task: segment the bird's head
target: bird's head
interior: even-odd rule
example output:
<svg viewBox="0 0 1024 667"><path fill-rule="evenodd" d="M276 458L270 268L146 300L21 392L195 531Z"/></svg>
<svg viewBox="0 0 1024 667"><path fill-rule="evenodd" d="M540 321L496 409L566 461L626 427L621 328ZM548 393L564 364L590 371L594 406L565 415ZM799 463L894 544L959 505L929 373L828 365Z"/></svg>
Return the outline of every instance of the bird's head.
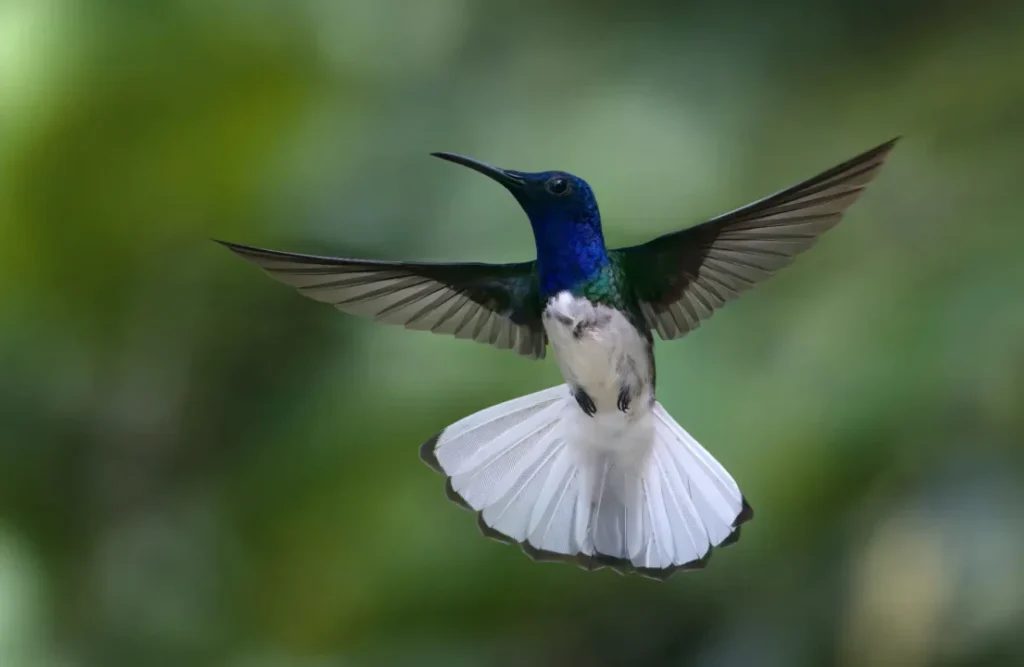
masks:
<svg viewBox="0 0 1024 667"><path fill-rule="evenodd" d="M600 219L596 200L590 187L583 179L563 171L523 172L502 169L461 155L449 153L433 153L434 156L467 167L485 175L503 185L517 200L529 218L539 242L541 235L556 238L571 234L574 227L589 227L594 232L600 233Z"/></svg>

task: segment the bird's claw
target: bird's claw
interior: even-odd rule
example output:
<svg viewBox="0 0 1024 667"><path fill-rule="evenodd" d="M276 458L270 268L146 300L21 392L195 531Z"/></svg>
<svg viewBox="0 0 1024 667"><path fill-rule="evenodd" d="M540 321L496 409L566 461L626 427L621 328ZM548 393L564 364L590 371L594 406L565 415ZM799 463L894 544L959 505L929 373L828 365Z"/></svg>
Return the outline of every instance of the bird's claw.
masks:
<svg viewBox="0 0 1024 667"><path fill-rule="evenodd" d="M631 404L632 398L630 390L627 386L620 389L617 401L617 406L620 411L627 412Z"/></svg>
<svg viewBox="0 0 1024 667"><path fill-rule="evenodd" d="M596 406L592 398L582 389L576 389L573 393L575 399L584 413L588 416L593 416L596 412Z"/></svg>

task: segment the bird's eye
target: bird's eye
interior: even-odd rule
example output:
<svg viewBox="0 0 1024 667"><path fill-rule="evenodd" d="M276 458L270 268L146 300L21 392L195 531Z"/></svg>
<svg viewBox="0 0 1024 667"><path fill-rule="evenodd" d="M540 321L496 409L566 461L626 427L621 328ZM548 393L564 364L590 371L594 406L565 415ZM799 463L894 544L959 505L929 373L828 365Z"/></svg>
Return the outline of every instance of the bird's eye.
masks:
<svg viewBox="0 0 1024 667"><path fill-rule="evenodd" d="M547 188L549 192L555 195L565 195L569 190L569 183L567 179L560 177L556 177L549 180L547 184Z"/></svg>

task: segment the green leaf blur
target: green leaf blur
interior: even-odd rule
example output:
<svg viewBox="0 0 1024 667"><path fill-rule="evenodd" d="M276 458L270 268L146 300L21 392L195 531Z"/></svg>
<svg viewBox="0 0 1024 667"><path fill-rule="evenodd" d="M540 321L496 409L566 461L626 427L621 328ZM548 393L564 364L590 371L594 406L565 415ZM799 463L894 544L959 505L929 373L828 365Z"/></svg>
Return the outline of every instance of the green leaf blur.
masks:
<svg viewBox="0 0 1024 667"><path fill-rule="evenodd" d="M309 667L372 665L1007 667L1024 663L1024 229L1019 211L1024 176L1024 4L860 0L763 3L435 0L1 0L0 13L0 667L148 666ZM458 151L516 170L565 169L589 179L600 201L610 244L628 245L708 218L795 183L896 135L904 136L885 168L839 227L777 277L730 305L685 339L657 346L659 399L735 476L758 513L736 546L715 553L707 569L655 582L532 562L517 550L480 537L474 519L444 499L443 482L416 458L420 443L450 423L483 407L560 382L556 367L473 343L362 322L295 295L209 241L213 237L294 251L389 259L515 261L532 257L530 228L513 200L492 182L428 157L429 151Z"/></svg>

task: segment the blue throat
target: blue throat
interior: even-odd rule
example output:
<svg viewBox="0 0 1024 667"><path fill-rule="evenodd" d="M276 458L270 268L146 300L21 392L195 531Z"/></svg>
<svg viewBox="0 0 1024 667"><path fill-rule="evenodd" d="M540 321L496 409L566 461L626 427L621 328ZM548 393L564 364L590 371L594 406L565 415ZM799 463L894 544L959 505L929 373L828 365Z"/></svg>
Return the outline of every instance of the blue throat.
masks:
<svg viewBox="0 0 1024 667"><path fill-rule="evenodd" d="M600 217L595 209L567 219L563 215L545 216L530 216L536 242L538 275L541 296L545 301L550 297L563 291L574 291L598 277L603 267L610 263L600 225Z"/></svg>

